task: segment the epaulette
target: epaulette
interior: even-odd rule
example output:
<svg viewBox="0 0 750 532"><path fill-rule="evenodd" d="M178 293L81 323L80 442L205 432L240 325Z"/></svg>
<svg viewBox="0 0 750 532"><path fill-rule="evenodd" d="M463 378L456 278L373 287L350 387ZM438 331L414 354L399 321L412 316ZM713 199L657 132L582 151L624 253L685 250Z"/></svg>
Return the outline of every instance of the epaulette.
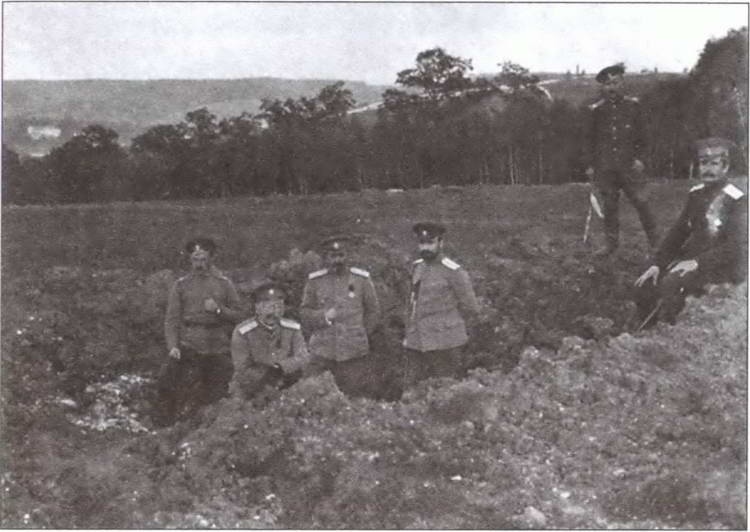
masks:
<svg viewBox="0 0 750 532"><path fill-rule="evenodd" d="M189 278L190 274L188 274L181 277L176 280L177 283L181 283L185 281Z"/></svg>
<svg viewBox="0 0 750 532"><path fill-rule="evenodd" d="M690 188L689 192L691 193L702 189L705 188L705 184L701 183Z"/></svg>
<svg viewBox="0 0 750 532"><path fill-rule="evenodd" d="M596 109L597 108L602 105L605 101L604 99L601 99L589 105L589 109L592 110Z"/></svg>
<svg viewBox="0 0 750 532"><path fill-rule="evenodd" d="M217 278L225 280L229 280L227 276L223 274L223 272L214 266L212 266L210 270L210 273Z"/></svg>
<svg viewBox="0 0 750 532"><path fill-rule="evenodd" d="M424 262L424 259L420 258L421 259L418 259L414 261L413 260L413 264L418 264Z"/></svg>
<svg viewBox="0 0 750 532"><path fill-rule="evenodd" d="M323 269L310 273L307 278L311 280L325 275L328 273L328 269Z"/></svg>
<svg viewBox="0 0 750 532"><path fill-rule="evenodd" d="M640 103L640 101L638 97L632 96L624 96L624 99L628 101L636 103Z"/></svg>
<svg viewBox="0 0 750 532"><path fill-rule="evenodd" d="M355 267L350 267L350 272L354 274L363 277L368 278L370 277L370 273L366 270Z"/></svg>
<svg viewBox="0 0 750 532"><path fill-rule="evenodd" d="M297 322L293 320L285 318L281 318L279 322L281 326L290 329L297 330L301 330L301 325Z"/></svg>
<svg viewBox="0 0 750 532"><path fill-rule="evenodd" d="M238 332L243 335L253 330L258 326L258 322L254 319L250 319L242 323L238 326Z"/></svg>
<svg viewBox="0 0 750 532"><path fill-rule="evenodd" d="M737 200L745 194L741 190L734 185L730 183L725 185L722 190L728 195L735 200Z"/></svg>
<svg viewBox="0 0 750 532"><path fill-rule="evenodd" d="M460 265L455 262L452 260L446 257L445 257L441 260L441 264L452 270L456 270L460 268Z"/></svg>

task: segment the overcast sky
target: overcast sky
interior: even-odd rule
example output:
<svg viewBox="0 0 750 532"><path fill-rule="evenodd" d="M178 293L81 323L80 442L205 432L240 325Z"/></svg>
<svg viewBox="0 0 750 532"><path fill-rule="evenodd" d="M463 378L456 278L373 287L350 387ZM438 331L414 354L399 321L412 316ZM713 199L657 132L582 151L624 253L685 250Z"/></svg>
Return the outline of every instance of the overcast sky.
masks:
<svg viewBox="0 0 750 532"><path fill-rule="evenodd" d="M656 67L663 71L681 71L694 65L706 39L724 36L729 29L747 25L748 6L740 4L373 4L153 3L4 3L3 63L5 79L68 79L91 78L136 79L173 78L236 78L261 76L361 80L376 84L393 84L397 71L412 67L418 52L439 45L452 54L472 59L476 72L495 73L499 62L512 60L534 71L574 71L577 64L590 73L616 61L624 61L631 71Z"/></svg>

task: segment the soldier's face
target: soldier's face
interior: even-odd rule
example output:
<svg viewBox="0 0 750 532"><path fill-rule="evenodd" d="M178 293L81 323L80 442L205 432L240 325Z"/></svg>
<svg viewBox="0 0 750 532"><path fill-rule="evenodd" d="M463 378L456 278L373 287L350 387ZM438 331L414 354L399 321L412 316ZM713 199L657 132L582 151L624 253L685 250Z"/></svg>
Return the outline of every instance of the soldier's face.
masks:
<svg viewBox="0 0 750 532"><path fill-rule="evenodd" d="M208 252L201 250L193 252L190 256L191 268L193 272L200 273L204 273L208 271L211 265L211 256Z"/></svg>
<svg viewBox="0 0 750 532"><path fill-rule="evenodd" d="M275 299L271 300L267 300L256 302L256 316L263 322L268 324L271 323L276 323L283 315L285 308L283 300L279 299Z"/></svg>
<svg viewBox="0 0 750 532"><path fill-rule="evenodd" d="M728 169L728 163L725 156L718 154L701 154L698 159L699 165L699 171L702 181L710 183L721 180L726 176Z"/></svg>
<svg viewBox="0 0 750 532"><path fill-rule="evenodd" d="M347 255L345 251L341 250L334 250L326 252L326 261L329 267L333 267L335 269L339 269L343 267L346 263L347 259Z"/></svg>
<svg viewBox="0 0 750 532"><path fill-rule="evenodd" d="M611 98L622 93L622 89L624 81L623 75L611 75L607 80L603 82L602 89L607 96Z"/></svg>
<svg viewBox="0 0 750 532"><path fill-rule="evenodd" d="M439 253L441 249L442 244L442 240L438 237L428 241L420 241L418 245L419 254L421 258L427 261L435 259Z"/></svg>

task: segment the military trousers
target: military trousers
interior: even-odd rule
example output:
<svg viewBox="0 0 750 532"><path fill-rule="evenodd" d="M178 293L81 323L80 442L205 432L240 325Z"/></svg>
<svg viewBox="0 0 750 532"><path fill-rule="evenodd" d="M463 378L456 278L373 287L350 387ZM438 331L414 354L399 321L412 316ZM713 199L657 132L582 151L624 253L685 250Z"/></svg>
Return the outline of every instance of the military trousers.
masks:
<svg viewBox="0 0 750 532"><path fill-rule="evenodd" d="M372 370L370 356L367 355L341 361L325 358L318 355L313 357L307 369L306 374L310 376L319 374L327 371L331 372L339 389L345 394L358 396L362 394L371 381L371 375Z"/></svg>
<svg viewBox="0 0 750 532"><path fill-rule="evenodd" d="M157 385L159 404L157 416L159 424L165 425L173 423L186 415L190 415L199 408L217 401L228 395L228 387L233 371L231 355L227 353L215 354L201 354L183 347L180 359L169 358L162 366Z"/></svg>
<svg viewBox="0 0 750 532"><path fill-rule="evenodd" d="M619 208L620 192L622 191L636 210L650 247L654 248L658 243L655 219L646 200L645 181L639 176L634 175L634 171L627 169L610 168L598 171L595 185L602 197L605 233L607 248L612 251L619 246Z"/></svg>
<svg viewBox="0 0 750 532"><path fill-rule="evenodd" d="M444 350L420 351L406 348L404 352L403 371L404 388L411 386L425 379L436 377L448 377L455 378L460 377L463 370L463 360L464 346Z"/></svg>
<svg viewBox="0 0 750 532"><path fill-rule="evenodd" d="M661 321L674 324L677 317L684 307L687 296L699 296L704 294L704 287L710 283L737 282L729 272L709 272L703 271L699 268L682 276L677 273L668 273L668 268L661 275L656 286L648 281L643 286L634 288L633 297L638 310L638 325L643 324L644 329L650 327ZM677 262L676 260L670 267Z"/></svg>

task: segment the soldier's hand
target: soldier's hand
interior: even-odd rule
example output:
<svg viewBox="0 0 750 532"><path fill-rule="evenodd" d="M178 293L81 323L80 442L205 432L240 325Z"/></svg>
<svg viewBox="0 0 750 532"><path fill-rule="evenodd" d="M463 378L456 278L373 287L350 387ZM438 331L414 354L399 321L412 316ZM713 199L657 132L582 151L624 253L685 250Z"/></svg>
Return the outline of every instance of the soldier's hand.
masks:
<svg viewBox="0 0 750 532"><path fill-rule="evenodd" d="M652 265L636 280L634 284L636 287L640 287L644 284L650 279L655 286L657 284L660 271L659 267L655 265Z"/></svg>
<svg viewBox="0 0 750 532"><path fill-rule="evenodd" d="M639 174L643 172L645 168L645 166L643 162L638 159L634 159L632 166L633 171Z"/></svg>
<svg viewBox="0 0 750 532"><path fill-rule="evenodd" d="M670 273L678 273L681 278L686 274L691 272L697 269L698 265L697 261L692 259L681 261L674 266L670 269Z"/></svg>
<svg viewBox="0 0 750 532"><path fill-rule="evenodd" d="M169 350L168 356L177 360L181 359L181 353L179 348L178 347L174 347Z"/></svg>
<svg viewBox="0 0 750 532"><path fill-rule="evenodd" d="M209 298L205 300L204 301L204 308L207 312L214 313L215 313L218 308L219 308L217 303L216 302L213 298Z"/></svg>
<svg viewBox="0 0 750 532"><path fill-rule="evenodd" d="M589 166L590 167L587 167L584 173L586 175L587 179L592 180L594 176L594 172L595 174L593 167Z"/></svg>
<svg viewBox="0 0 750 532"><path fill-rule="evenodd" d="M330 322L337 318L337 312L335 308L333 307L328 309L327 309L324 314L326 320Z"/></svg>

